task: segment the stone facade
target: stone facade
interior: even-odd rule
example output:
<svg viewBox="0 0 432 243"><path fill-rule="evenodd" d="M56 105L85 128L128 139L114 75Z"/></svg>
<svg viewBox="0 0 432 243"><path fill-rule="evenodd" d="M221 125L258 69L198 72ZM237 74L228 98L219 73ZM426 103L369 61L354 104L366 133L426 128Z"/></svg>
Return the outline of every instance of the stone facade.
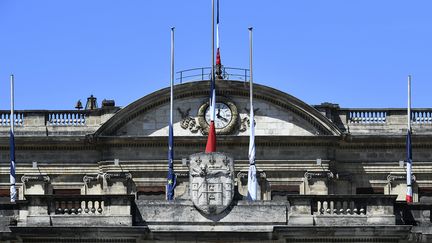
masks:
<svg viewBox="0 0 432 243"><path fill-rule="evenodd" d="M138 100L123 108L107 107L89 111L16 111L16 141L17 185L20 201L16 204L2 203L0 237L11 242L31 240L54 241L60 237L78 242L82 239L115 242L178 241L221 241L330 242L334 241L367 242L431 241L432 155L432 109L414 109L412 118L413 134L413 154L414 204L408 205L403 202L406 189L405 159L406 109L345 109L329 103L311 106L290 95L262 85L254 84L254 100L256 132L256 163L261 201L251 202L244 200L247 190L249 115L249 85L245 82L222 80L217 82L217 100L235 105L238 119L217 136L217 150L225 153L233 160L232 177L232 199L223 210L207 215L192 201L190 177L191 155L204 151L206 139L206 126L200 118L208 98L209 81L187 83L175 86L174 125L175 144L174 170L177 176L177 184L174 202L164 201L167 170L169 98L169 88L157 91ZM8 142L9 120L8 111L0 111L0 191L5 192L9 187L9 146ZM76 230L72 233L67 233L70 227Z"/></svg>

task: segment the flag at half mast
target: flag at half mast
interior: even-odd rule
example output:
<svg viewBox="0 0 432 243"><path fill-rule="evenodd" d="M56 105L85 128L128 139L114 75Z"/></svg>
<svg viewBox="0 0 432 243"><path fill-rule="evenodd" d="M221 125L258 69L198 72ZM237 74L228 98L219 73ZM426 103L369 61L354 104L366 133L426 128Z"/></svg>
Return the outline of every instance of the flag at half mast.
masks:
<svg viewBox="0 0 432 243"><path fill-rule="evenodd" d="M12 75L10 76L11 90L11 103L10 124L10 200L11 202L15 202L17 198L16 185L15 186L16 181L16 177L15 170L16 170L15 163L15 150L14 129L15 119L14 110L14 76Z"/></svg>
<svg viewBox="0 0 432 243"><path fill-rule="evenodd" d="M407 172L407 187L406 202L408 203L412 203L413 201L412 182L412 174L411 176L412 170L412 151L411 136L411 132L412 131L408 130L406 139L407 159L407 166L406 164Z"/></svg>
<svg viewBox="0 0 432 243"><path fill-rule="evenodd" d="M249 84L250 88L250 117L249 115L250 132L249 151L248 155L249 161L248 177L248 181L247 185L248 187L247 200L257 200L257 193L258 185L256 176L255 153L255 123L254 119L253 96L253 83L252 60L252 32L253 28L251 27L249 28L250 50L250 80Z"/></svg>
<svg viewBox="0 0 432 243"><path fill-rule="evenodd" d="M174 99L173 95L174 83L174 26L171 30L171 70L170 93L170 113L169 122L168 155L168 171L166 189L166 198L170 201L174 199L174 195L175 191L174 190L176 186L176 176L174 172L174 150L173 145L174 147L173 122L173 105Z"/></svg>
<svg viewBox="0 0 432 243"><path fill-rule="evenodd" d="M223 79L222 72L222 67L220 51L220 37L219 26L220 24L219 19L220 21L219 14L219 0L217 0L217 4L216 23L216 43L217 47L216 52L216 75L217 79Z"/></svg>
<svg viewBox="0 0 432 243"><path fill-rule="evenodd" d="M215 80L213 74L212 76L210 94L209 108L210 118L210 122L208 134L208 138L205 151L207 153L216 152L216 141L215 120L215 109L216 101Z"/></svg>
<svg viewBox="0 0 432 243"><path fill-rule="evenodd" d="M408 97L407 118L407 128L406 147L407 151L406 172L407 190L406 197L406 202L408 203L412 203L413 201L412 180L412 151L411 130L411 77L409 74L408 79Z"/></svg>
<svg viewBox="0 0 432 243"><path fill-rule="evenodd" d="M215 80L214 47L214 0L212 2L212 62L211 60L212 65L211 72L210 95L209 105L210 121L208 133L208 139L206 145L205 152L207 153L216 152L216 132L215 128L216 104L216 93Z"/></svg>

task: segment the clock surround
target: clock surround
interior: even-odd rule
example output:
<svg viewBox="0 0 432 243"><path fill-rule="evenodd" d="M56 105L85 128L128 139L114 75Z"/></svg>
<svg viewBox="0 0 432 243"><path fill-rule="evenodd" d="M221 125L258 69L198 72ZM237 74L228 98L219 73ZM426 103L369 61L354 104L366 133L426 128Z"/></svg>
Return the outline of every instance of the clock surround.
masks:
<svg viewBox="0 0 432 243"><path fill-rule="evenodd" d="M238 120L239 116L237 107L232 101L226 98L222 97L216 97L216 107L221 110L216 110L215 124L216 128L216 134L224 134L222 135L232 134L238 126ZM206 115L209 111L209 102L207 101L201 105L198 111L198 122L202 130L203 134L208 134L209 124L207 121L209 114L206 120Z"/></svg>

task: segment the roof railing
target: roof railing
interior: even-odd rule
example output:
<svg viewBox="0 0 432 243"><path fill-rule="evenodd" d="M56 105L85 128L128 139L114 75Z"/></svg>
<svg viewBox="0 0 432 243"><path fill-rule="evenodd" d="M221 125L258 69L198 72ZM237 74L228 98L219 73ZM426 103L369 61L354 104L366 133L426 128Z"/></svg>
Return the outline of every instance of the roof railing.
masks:
<svg viewBox="0 0 432 243"><path fill-rule="evenodd" d="M188 69L176 72L177 76L176 75L176 80L181 84L187 82L207 80L211 80L211 67L202 67L198 68ZM249 80L250 74L249 69L238 68L226 67L222 66L222 76L224 80L236 80L245 82Z"/></svg>

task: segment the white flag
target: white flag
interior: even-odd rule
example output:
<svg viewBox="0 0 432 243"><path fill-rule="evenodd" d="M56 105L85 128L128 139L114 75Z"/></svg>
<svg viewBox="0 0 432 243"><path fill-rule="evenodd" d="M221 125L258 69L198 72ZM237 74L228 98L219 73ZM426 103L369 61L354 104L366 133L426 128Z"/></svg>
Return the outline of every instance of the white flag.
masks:
<svg viewBox="0 0 432 243"><path fill-rule="evenodd" d="M254 112L252 103L251 102L250 111L250 131L249 152L249 160L248 181L248 193L247 198L250 200L257 200L257 186L258 188L257 181L256 173L255 158L255 131L254 116Z"/></svg>

